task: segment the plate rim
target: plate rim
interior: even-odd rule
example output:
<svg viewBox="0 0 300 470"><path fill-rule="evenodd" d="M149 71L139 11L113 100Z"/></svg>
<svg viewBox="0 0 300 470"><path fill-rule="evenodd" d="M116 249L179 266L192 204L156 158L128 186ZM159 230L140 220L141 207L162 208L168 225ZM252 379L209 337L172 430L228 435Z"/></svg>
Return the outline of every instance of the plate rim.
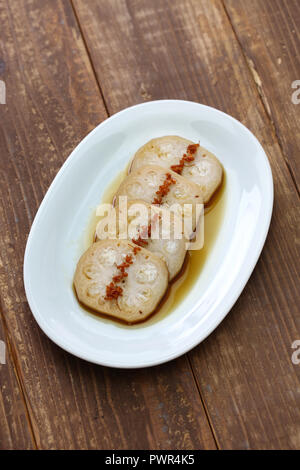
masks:
<svg viewBox="0 0 300 470"><path fill-rule="evenodd" d="M258 261L267 237L270 225L272 215L274 199L274 185L271 167L269 160L263 147L255 135L242 123L237 119L230 115L216 108L200 103L186 100L168 99L150 101L141 103L125 108L110 116L100 123L86 135L76 146L68 156L58 171L46 192L42 200L36 213L28 235L24 256L23 271L23 280L27 299L31 312L42 331L57 345L69 353L79 358L99 365L116 368L127 369L134 369L138 368L151 367L168 362L185 354L206 339L219 325L230 311L241 294L253 271ZM137 364L127 364L120 362L90 357L88 353L81 353L53 333L47 322L39 312L39 308L35 305L34 295L30 289L29 278L30 265L29 258L33 236L40 218L45 210L45 207L58 181L62 177L67 167L74 161L74 156L91 136L101 127L112 121L122 114L138 108L144 108L163 104L164 103L173 104L184 103L190 105L195 105L205 110L209 110L221 115L243 128L256 143L260 149L266 165L268 189L264 195L264 224L259 231L259 239L256 244L256 250L252 254L250 263L243 263L243 269L236 288L234 290L229 289L223 300L221 312L203 335L197 335L197 338L187 343L176 351L162 356L158 359L154 360L145 360Z"/></svg>

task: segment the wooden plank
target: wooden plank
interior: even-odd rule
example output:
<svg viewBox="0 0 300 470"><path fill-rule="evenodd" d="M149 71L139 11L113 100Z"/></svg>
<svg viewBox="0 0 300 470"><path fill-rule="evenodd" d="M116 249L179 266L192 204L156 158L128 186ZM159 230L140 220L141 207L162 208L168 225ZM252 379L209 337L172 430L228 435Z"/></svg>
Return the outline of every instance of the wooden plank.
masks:
<svg viewBox="0 0 300 470"><path fill-rule="evenodd" d="M1 316L0 317L0 340L3 344L0 344L0 450L29 450L35 448L35 444L27 418L27 411L23 395L18 382L18 374L14 366L12 359L11 349Z"/></svg>
<svg viewBox="0 0 300 470"><path fill-rule="evenodd" d="M261 141L271 161L275 187L275 207L269 237L262 256L244 292L228 317L206 341L190 353L194 371L218 445L222 448L296 448L300 446L299 418L299 368L291 363L291 344L299 335L299 305L300 301L298 252L296 231L299 224L299 203L298 196L270 121L262 103L252 75L235 36L221 1L195 0L152 1L140 0L85 1L75 0L74 4L108 110L112 112L145 100L167 98L189 99L217 107L241 120Z"/></svg>
<svg viewBox="0 0 300 470"><path fill-rule="evenodd" d="M224 0L225 5L236 35L242 46L245 55L268 114L273 124L283 152L299 191L300 187L300 161L298 157L300 150L300 133L298 124L300 114L300 53L300 3L296 0L256 0L249 2L241 0ZM299 82L293 85L297 88L292 88L292 84L298 80Z"/></svg>
<svg viewBox="0 0 300 470"><path fill-rule="evenodd" d="M70 2L65 0L49 0L42 3L37 0L13 2L7 0L0 5L1 40L0 49L2 79L5 80L7 91L6 105L0 105L0 198L0 294L2 309L15 358L29 416L28 425L33 431L38 448L49 449L122 448L214 448L215 444L187 358L182 358L167 366L156 367L149 371L120 371L94 366L70 356L48 340L38 327L28 307L23 287L22 272L23 256L28 232L38 206L50 182L69 153L88 131L107 116L100 94ZM11 438L12 445L21 445L25 440L17 423L12 423L16 432ZM194 397L190 402L186 397Z"/></svg>

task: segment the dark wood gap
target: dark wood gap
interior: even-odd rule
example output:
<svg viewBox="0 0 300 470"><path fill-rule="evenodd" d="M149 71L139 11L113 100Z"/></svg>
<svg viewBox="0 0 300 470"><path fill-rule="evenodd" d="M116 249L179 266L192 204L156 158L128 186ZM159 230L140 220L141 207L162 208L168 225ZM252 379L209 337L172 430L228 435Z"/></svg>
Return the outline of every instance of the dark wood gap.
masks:
<svg viewBox="0 0 300 470"><path fill-rule="evenodd" d="M202 405L207 419L207 421L211 430L214 441L216 446L216 450L222 450L220 445L218 441L217 435L216 435L210 415L209 410L201 391L200 384L197 379L189 355L189 351L187 354L186 352L187 359L193 375Z"/></svg>
<svg viewBox="0 0 300 470"><path fill-rule="evenodd" d="M94 65L84 34L77 14L76 9L74 6L73 0L70 0L71 7L79 30L81 35L82 40L84 45L87 56L89 60L94 77L98 87L101 98L107 114L107 117L110 117L110 113L100 84Z"/></svg>

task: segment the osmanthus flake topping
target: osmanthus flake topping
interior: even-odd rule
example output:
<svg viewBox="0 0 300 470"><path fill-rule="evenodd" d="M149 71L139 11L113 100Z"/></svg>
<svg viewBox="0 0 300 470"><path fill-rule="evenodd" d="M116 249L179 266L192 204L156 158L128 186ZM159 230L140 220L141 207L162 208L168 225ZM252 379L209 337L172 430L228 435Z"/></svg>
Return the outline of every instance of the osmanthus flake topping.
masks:
<svg viewBox="0 0 300 470"><path fill-rule="evenodd" d="M173 165L169 168L175 172L181 175L184 167L185 163L189 163L195 160L195 157L193 156L197 151L197 150L200 145L198 144L192 144L187 147L187 151L182 157L180 160L179 164L175 165Z"/></svg>

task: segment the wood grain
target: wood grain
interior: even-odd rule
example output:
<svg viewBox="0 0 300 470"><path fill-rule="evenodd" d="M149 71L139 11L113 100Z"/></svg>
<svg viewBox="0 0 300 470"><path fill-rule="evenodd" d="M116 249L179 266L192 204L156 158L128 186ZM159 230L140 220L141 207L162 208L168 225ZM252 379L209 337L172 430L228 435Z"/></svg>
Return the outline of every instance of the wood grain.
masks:
<svg viewBox="0 0 300 470"><path fill-rule="evenodd" d="M4 361L0 361L0 450L25 449L27 450L35 448L35 444L28 421L27 408L24 401L22 390L18 381L18 375L12 359L12 352L10 346L9 339L1 315L0 318L0 341L5 342L5 354Z"/></svg>
<svg viewBox="0 0 300 470"><path fill-rule="evenodd" d="M9 447L31 447L30 434L32 429L32 440L38 448L46 449L145 448L215 448L215 444L187 358L183 357L169 365L138 371L119 371L91 365L64 352L45 337L37 325L29 309L23 287L22 272L24 250L28 233L35 213L48 186L66 157L87 132L107 116L70 1L50 0L42 2L37 0L15 1L6 0L0 3L1 40L0 45L1 78L5 81L7 89L7 105L0 105L0 221L0 285L1 313L6 325L14 361L26 406L22 408L12 369L6 369L2 383L8 388L0 401L0 439ZM3 403L9 393L11 404ZM27 428L25 421L26 412L28 416Z"/></svg>
<svg viewBox="0 0 300 470"><path fill-rule="evenodd" d="M296 0L254 0L250 2L239 0L225 0L224 3L234 29L236 36L242 47L245 56L270 119L273 125L287 163L290 168L299 193L300 185L300 160L298 156L300 151L300 138L299 123L300 111L300 80L297 86L298 90L292 87L293 82L300 79L300 3ZM296 91L298 105L292 101L292 96Z"/></svg>
<svg viewBox="0 0 300 470"><path fill-rule="evenodd" d="M202 397L219 447L225 449L300 448L299 412L300 406L299 367L291 363L291 343L300 337L299 310L300 300L299 277L299 201L296 189L279 142L243 51L237 40L222 2L218 0L185 0L163 1L130 0L92 1L74 0L74 5L94 66L107 108L110 113L139 102L163 98L177 98L193 100L219 108L240 120L257 136L264 147L271 162L275 188L275 206L269 235L261 258L245 290L227 318L205 342L193 350L189 355ZM288 124L283 120L283 134Z"/></svg>

